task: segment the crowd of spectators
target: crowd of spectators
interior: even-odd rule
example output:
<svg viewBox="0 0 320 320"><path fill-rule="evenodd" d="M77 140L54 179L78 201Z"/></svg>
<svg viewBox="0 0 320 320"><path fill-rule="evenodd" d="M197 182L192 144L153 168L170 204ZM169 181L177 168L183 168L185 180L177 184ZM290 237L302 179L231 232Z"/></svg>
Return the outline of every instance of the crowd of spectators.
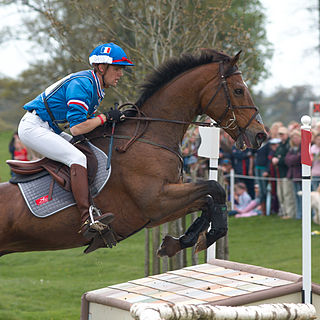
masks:
<svg viewBox="0 0 320 320"><path fill-rule="evenodd" d="M249 215L266 214L267 194L269 198L269 213L278 215L283 219L302 219L302 201L301 192L302 186L301 177L301 134L299 122L292 121L287 126L280 122L273 123L271 127L266 129L269 136L259 150L248 149L241 151L235 148L234 142L228 134L221 129L220 134L220 144L219 167L225 175L228 183L231 169L235 172L235 186L234 190L235 202L235 208L229 215L244 216ZM194 130L191 144L194 143L194 147L188 146L188 149L184 149L185 169L186 174L192 172L192 178L201 177L206 170L203 164L207 164L206 159L198 159L197 150L201 140L197 130ZM311 169L312 175L312 191L317 190L320 182L320 122L312 125L312 138L311 151L313 160ZM192 167L188 166L189 157L192 156ZM201 172L197 171L200 165ZM186 150L193 150L187 153ZM245 198L246 202L242 203Z"/></svg>

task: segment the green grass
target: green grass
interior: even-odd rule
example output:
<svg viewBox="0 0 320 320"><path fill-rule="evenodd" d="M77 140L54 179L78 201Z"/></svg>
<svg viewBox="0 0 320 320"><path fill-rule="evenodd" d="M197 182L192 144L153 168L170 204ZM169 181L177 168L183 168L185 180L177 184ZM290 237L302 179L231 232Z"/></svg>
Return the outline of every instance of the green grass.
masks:
<svg viewBox="0 0 320 320"><path fill-rule="evenodd" d="M42 320L79 319L81 302L81 295L85 292L134 279L144 277L144 232L142 231L111 249L101 249L88 255L84 255L81 248L69 250L46 252L19 253L3 256L0 260L0 319L13 320ZM301 274L301 221L291 220L283 220L273 217L256 217L239 219L231 218L229 225L229 238L230 260L272 268ZM312 236L312 278L314 282L320 283L319 255L320 247L320 236ZM320 230L319 226L312 225L312 230Z"/></svg>
<svg viewBox="0 0 320 320"><path fill-rule="evenodd" d="M80 319L81 295L85 292L134 279L144 277L144 232L142 231L128 239L122 242L112 249L101 249L88 255L82 254L83 248L59 251L21 253L11 254L0 258L0 320L71 320ZM274 216L269 217L257 217L237 219L233 217L229 220L229 240L230 260L301 274L301 221L293 220L282 220ZM10 173L4 161L10 157L8 150L8 144L11 138L11 132L0 133L0 174L3 181L9 180ZM320 236L312 236L312 278L314 282L320 283ZM312 230L320 230L320 226L312 224Z"/></svg>
<svg viewBox="0 0 320 320"><path fill-rule="evenodd" d="M0 182L8 181L10 178L10 171L8 166L5 161L12 158L11 157L8 148L9 143L12 137L13 131L3 131L5 132L0 132Z"/></svg>

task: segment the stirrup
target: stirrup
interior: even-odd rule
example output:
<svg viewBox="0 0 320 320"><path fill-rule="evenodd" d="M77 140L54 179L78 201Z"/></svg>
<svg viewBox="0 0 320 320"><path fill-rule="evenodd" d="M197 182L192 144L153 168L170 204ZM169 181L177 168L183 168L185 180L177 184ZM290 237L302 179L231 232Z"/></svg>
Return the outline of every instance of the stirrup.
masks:
<svg viewBox="0 0 320 320"><path fill-rule="evenodd" d="M96 216L101 216L101 211L97 208L95 206L91 205L89 208L89 215L91 222L90 221L90 226L91 226L96 223L97 223L94 219L94 214L98 215Z"/></svg>

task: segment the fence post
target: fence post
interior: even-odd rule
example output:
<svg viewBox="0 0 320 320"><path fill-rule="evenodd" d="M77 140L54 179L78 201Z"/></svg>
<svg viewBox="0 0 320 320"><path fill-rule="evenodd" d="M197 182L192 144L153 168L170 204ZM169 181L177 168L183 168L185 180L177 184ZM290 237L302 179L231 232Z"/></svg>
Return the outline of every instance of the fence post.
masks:
<svg viewBox="0 0 320 320"><path fill-rule="evenodd" d="M302 175L302 245L302 272L303 278L302 299L303 303L311 303L312 298L311 287L311 168L312 162L310 153L311 137L311 118L305 114L301 119L302 126L301 127L301 153Z"/></svg>
<svg viewBox="0 0 320 320"><path fill-rule="evenodd" d="M234 192L235 176L234 169L231 169L230 174L230 198L231 206L231 210L234 210Z"/></svg>
<svg viewBox="0 0 320 320"><path fill-rule="evenodd" d="M209 158L209 180L213 180L218 181L218 162L219 156L220 134L220 129L215 127L199 127L199 133L202 140L198 150L198 155L202 157ZM217 246L213 245L207 249L207 261L211 260L211 259L215 258L215 251L216 247Z"/></svg>

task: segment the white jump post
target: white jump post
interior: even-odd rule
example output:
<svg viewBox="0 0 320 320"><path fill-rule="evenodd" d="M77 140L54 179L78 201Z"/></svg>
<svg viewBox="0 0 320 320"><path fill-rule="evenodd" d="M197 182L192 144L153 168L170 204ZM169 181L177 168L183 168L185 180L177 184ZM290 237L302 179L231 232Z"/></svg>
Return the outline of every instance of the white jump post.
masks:
<svg viewBox="0 0 320 320"><path fill-rule="evenodd" d="M302 303L312 303L311 273L311 169L312 161L310 153L311 137L311 117L305 114L301 119L302 126L301 127L301 153L302 175L302 273L303 277L302 298Z"/></svg>
<svg viewBox="0 0 320 320"><path fill-rule="evenodd" d="M199 127L199 132L201 139L201 144L198 149L198 156L202 157L209 158L209 180L213 180L218 181L218 163L219 155L220 133L220 129L215 127ZM215 251L216 247L214 243L207 251L207 261L215 258Z"/></svg>

